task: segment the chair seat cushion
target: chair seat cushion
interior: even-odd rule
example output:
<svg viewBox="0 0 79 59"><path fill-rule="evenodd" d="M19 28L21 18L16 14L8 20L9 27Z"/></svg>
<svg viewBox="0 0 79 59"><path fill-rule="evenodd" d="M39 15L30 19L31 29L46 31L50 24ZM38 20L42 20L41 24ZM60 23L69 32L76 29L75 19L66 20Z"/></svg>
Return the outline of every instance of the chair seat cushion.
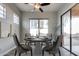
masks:
<svg viewBox="0 0 79 59"><path fill-rule="evenodd" d="M28 51L32 49L29 45L26 45L22 44L22 48L25 50L29 50Z"/></svg>
<svg viewBox="0 0 79 59"><path fill-rule="evenodd" d="M42 50L49 51L51 50L52 51L53 46L51 45L49 46L44 47L44 49Z"/></svg>

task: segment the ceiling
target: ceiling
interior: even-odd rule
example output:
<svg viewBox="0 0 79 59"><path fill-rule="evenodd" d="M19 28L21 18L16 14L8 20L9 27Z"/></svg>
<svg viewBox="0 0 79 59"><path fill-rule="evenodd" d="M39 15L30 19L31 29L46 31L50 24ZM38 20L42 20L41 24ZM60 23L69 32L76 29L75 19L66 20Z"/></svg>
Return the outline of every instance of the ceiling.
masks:
<svg viewBox="0 0 79 59"><path fill-rule="evenodd" d="M79 18L79 4L78 4L72 8L72 16L78 16Z"/></svg>
<svg viewBox="0 0 79 59"><path fill-rule="evenodd" d="M58 11L60 7L64 5L64 3L51 3L51 4L47 6L43 6L42 8L44 11L45 12L49 12ZM22 11L30 12L34 11L33 10L39 12L40 12L40 11L36 9L34 10L34 7L33 6L29 4L19 3L15 3L14 5Z"/></svg>

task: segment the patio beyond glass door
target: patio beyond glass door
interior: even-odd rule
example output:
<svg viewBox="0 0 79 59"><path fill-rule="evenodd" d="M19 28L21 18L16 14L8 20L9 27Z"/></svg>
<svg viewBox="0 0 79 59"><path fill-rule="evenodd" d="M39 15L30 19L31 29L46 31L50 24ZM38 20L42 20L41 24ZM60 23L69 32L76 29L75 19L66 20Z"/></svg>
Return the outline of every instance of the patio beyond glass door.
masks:
<svg viewBox="0 0 79 59"><path fill-rule="evenodd" d="M37 19L33 20L35 19L30 19L30 34L33 36L39 35L40 36L44 36L48 34L48 20L46 19Z"/></svg>

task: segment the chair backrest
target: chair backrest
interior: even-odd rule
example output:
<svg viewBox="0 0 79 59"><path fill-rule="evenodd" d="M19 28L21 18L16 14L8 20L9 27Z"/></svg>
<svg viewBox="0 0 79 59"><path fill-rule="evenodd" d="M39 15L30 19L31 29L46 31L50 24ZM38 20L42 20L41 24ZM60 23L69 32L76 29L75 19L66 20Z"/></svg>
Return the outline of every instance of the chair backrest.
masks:
<svg viewBox="0 0 79 59"><path fill-rule="evenodd" d="M17 47L20 46L21 46L19 42L16 34L13 35L14 41Z"/></svg>
<svg viewBox="0 0 79 59"><path fill-rule="evenodd" d="M11 35L9 32L7 37L10 37Z"/></svg>
<svg viewBox="0 0 79 59"><path fill-rule="evenodd" d="M48 38L45 38L46 47L47 46L49 46Z"/></svg>
<svg viewBox="0 0 79 59"><path fill-rule="evenodd" d="M50 36L52 39L52 34L50 33L51 34L47 34L48 39Z"/></svg>
<svg viewBox="0 0 79 59"><path fill-rule="evenodd" d="M25 33L25 37L29 36L27 35L29 34Z"/></svg>
<svg viewBox="0 0 79 59"><path fill-rule="evenodd" d="M31 37L30 33L25 33L25 38L30 38Z"/></svg>
<svg viewBox="0 0 79 59"><path fill-rule="evenodd" d="M54 42L54 46L55 50L59 48L61 44L62 36L63 35L59 35L58 37L57 35L57 39L55 43Z"/></svg>

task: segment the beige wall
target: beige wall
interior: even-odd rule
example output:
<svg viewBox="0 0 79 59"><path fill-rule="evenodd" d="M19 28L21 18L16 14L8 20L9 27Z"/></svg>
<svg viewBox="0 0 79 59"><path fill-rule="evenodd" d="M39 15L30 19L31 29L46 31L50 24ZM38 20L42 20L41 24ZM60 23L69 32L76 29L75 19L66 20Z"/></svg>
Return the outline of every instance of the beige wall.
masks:
<svg viewBox="0 0 79 59"><path fill-rule="evenodd" d="M22 31L21 36L22 41L24 38L25 33L28 32L29 32L29 18L48 18L48 29L49 27L48 32L54 34L55 30L55 28L57 21L57 13L55 12L48 12L42 13L38 12L34 13L30 12L23 12L22 15L22 26L21 33Z"/></svg>
<svg viewBox="0 0 79 59"><path fill-rule="evenodd" d="M0 55L4 55L11 51L12 50L16 47L13 40L13 37L11 37L7 38L7 34L10 33L11 30L11 34L12 34L16 33L18 36L19 38L20 34L19 35L20 31L19 27L20 29L20 23L19 25L15 24L14 25L13 18L13 13L15 13L20 17L21 16L21 12L12 4L7 4L5 5L7 9L7 14L6 19L1 19L0 17L0 33L2 37L3 37L5 38L0 38ZM12 31L10 28L12 24ZM20 20L21 20L21 19L20 18Z"/></svg>

